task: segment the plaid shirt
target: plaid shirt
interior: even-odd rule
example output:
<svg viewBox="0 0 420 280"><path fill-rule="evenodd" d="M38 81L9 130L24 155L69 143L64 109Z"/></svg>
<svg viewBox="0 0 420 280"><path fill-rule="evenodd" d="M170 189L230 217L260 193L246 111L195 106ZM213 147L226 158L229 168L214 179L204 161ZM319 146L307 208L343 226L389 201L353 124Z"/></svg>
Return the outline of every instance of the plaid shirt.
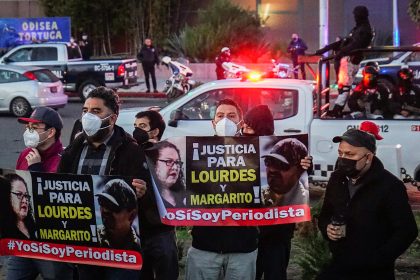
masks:
<svg viewBox="0 0 420 280"><path fill-rule="evenodd" d="M110 141L115 132L112 133L102 144L97 147L95 147L86 141L82 144L84 145L79 161L78 167L77 174L102 175L106 175L105 173L106 167L111 149Z"/></svg>

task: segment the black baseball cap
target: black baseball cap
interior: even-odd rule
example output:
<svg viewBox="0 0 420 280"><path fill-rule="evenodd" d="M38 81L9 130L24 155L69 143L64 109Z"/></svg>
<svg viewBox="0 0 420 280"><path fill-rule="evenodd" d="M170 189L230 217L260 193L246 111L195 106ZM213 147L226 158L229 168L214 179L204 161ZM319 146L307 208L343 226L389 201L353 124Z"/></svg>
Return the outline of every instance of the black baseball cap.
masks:
<svg viewBox="0 0 420 280"><path fill-rule="evenodd" d="M20 118L19 117L18 122L26 124L29 123L44 123L49 126L55 128L60 131L63 127L63 122L58 112L53 109L49 107L39 107L34 110L29 118Z"/></svg>
<svg viewBox="0 0 420 280"><path fill-rule="evenodd" d="M118 212L124 209L131 210L137 208L137 200L136 195L134 191L124 180L120 179L113 179L108 182L105 186L105 190L103 192L96 195L98 198L100 205L105 207L114 212Z"/></svg>
<svg viewBox="0 0 420 280"><path fill-rule="evenodd" d="M345 141L351 145L357 147L363 147L367 148L371 152L375 153L376 149L376 141L375 137L371 134L357 129L349 129L341 136L336 136L333 138L333 142L336 143L340 143L341 141Z"/></svg>
<svg viewBox="0 0 420 280"><path fill-rule="evenodd" d="M262 158L273 158L278 160L290 166L299 166L302 159L306 157L308 152L306 146L300 141L294 138L288 138L281 140L274 145L269 154L262 156Z"/></svg>

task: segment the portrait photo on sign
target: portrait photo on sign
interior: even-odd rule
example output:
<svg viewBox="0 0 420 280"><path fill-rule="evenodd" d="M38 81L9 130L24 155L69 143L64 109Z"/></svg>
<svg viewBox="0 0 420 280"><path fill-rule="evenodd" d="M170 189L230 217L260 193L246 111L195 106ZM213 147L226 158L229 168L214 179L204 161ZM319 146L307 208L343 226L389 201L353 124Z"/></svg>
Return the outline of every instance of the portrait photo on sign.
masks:
<svg viewBox="0 0 420 280"><path fill-rule="evenodd" d="M281 206L307 204L309 201L309 194L308 175L306 171L302 168L300 163L303 158L308 155L307 145L308 141L307 135L299 135L291 137L282 137L270 136L260 137L260 149L261 195L263 206Z"/></svg>
<svg viewBox="0 0 420 280"><path fill-rule="evenodd" d="M33 212L33 203L31 194L32 192L32 187L31 178L27 176L27 173L17 171L16 173L11 170L1 170L0 174L0 230L0 236L4 238L11 238L27 240L35 240L38 234Z"/></svg>
<svg viewBox="0 0 420 280"><path fill-rule="evenodd" d="M97 239L100 247L140 251L140 242L138 216L137 196L133 188L130 183L132 181L120 178L93 176L95 203L96 229Z"/></svg>
<svg viewBox="0 0 420 280"><path fill-rule="evenodd" d="M147 159L150 171L152 176L155 189L155 194L160 194L157 198L158 204L161 204L161 208L181 208L185 206L186 195L185 176L185 154L182 152L185 151L185 137L176 137L159 142L152 147L146 150Z"/></svg>

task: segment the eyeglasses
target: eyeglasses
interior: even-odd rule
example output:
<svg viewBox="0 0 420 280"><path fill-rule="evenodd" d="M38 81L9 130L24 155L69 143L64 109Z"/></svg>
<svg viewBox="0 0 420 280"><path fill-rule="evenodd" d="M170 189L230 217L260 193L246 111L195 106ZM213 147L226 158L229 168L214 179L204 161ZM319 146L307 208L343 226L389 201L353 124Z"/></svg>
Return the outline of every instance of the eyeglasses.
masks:
<svg viewBox="0 0 420 280"><path fill-rule="evenodd" d="M177 167L181 168L183 164L183 162L182 161L176 160L175 161L170 159L166 160L158 159L158 161L163 162L165 163L167 167L173 167L174 163L175 165L176 163Z"/></svg>
<svg viewBox="0 0 420 280"><path fill-rule="evenodd" d="M266 166L271 166L277 169L284 171L286 171L290 169L290 165L283 162L279 160L271 158L265 158L265 160L264 161Z"/></svg>
<svg viewBox="0 0 420 280"><path fill-rule="evenodd" d="M25 198L29 201L31 197L30 195L26 193L27 194L20 192L10 192L15 195L16 195L16 196L20 201L24 200L22 199Z"/></svg>
<svg viewBox="0 0 420 280"><path fill-rule="evenodd" d="M47 128L45 127L32 127L26 126L26 130L27 129L31 132L33 132L35 130L44 130Z"/></svg>

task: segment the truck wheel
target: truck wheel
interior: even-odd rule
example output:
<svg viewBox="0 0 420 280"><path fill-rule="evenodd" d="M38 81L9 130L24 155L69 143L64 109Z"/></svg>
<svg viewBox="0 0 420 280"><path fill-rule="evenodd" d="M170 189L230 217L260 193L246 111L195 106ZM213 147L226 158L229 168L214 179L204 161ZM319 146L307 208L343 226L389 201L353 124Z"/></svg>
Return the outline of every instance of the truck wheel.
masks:
<svg viewBox="0 0 420 280"><path fill-rule="evenodd" d="M79 86L78 91L81 101L84 102L91 91L96 88L100 86L100 83L94 80L86 80Z"/></svg>
<svg viewBox="0 0 420 280"><path fill-rule="evenodd" d="M27 100L21 97L16 97L18 98L13 99L10 105L10 111L14 116L19 117L25 117L29 116L32 111L32 109L30 105Z"/></svg>

